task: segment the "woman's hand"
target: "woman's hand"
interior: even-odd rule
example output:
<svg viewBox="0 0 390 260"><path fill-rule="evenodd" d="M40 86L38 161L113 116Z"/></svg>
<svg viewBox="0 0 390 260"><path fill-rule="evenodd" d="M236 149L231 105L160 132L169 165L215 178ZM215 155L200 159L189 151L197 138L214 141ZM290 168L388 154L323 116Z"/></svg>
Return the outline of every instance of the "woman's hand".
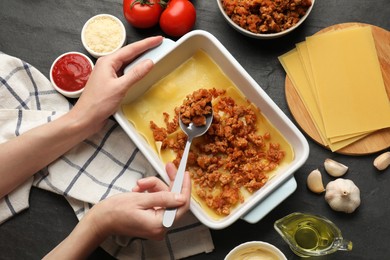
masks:
<svg viewBox="0 0 390 260"><path fill-rule="evenodd" d="M178 208L176 218L180 218L189 208L191 192L191 185L188 173L186 173L181 194L171 193L169 187L161 180L156 177L152 177L141 179L138 182L132 193L125 193L113 196L96 205L93 213L96 225L101 227L101 234L107 235L116 234L139 237L157 240L163 239L167 229L162 226L163 215L165 208ZM176 173L176 167L171 162L165 167L172 184Z"/></svg>
<svg viewBox="0 0 390 260"><path fill-rule="evenodd" d="M104 200L94 206L79 223L69 236L58 246L45 257L45 259L60 259L65 256L68 259L84 259L110 235L122 235L157 240L163 239L166 233L166 228L162 226L163 215L165 208L178 207L176 219L180 218L189 208L191 193L191 182L188 172L186 172L181 193L179 194L170 192L168 186L161 180L156 177L151 177L139 180L132 192L115 195ZM167 163L166 170L172 184L176 173L176 167L171 163Z"/></svg>
<svg viewBox="0 0 390 260"><path fill-rule="evenodd" d="M135 66L122 76L121 70L142 53L161 44L163 36L152 37L127 45L111 55L105 56L98 59L81 96L72 110L71 113L80 120L84 120L86 125L95 127L91 130L95 132L101 129L108 118L116 112L123 98L126 94L129 88L135 83L144 77L153 67L153 62L150 60L144 60Z"/></svg>

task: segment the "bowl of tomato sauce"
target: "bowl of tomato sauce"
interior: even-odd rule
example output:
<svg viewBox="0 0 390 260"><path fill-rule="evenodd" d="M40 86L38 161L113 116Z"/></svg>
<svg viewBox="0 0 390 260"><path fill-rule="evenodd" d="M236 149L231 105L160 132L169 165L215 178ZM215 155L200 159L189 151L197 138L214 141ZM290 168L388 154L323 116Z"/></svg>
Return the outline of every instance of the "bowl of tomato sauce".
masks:
<svg viewBox="0 0 390 260"><path fill-rule="evenodd" d="M78 52L68 52L63 54L56 58L51 67L50 72L50 79L54 88L60 93L65 96L71 98L78 98L81 94L88 80L94 66L94 64L90 58L86 55L82 53Z"/></svg>

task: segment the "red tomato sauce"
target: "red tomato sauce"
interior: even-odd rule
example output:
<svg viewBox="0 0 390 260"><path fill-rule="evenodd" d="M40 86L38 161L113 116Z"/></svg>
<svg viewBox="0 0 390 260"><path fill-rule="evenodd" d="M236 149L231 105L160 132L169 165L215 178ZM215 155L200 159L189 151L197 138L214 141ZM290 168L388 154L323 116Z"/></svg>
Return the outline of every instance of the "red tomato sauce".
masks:
<svg viewBox="0 0 390 260"><path fill-rule="evenodd" d="M84 56L77 54L68 54L60 58L54 65L52 72L52 77L56 85L60 88L66 91L76 91L81 89L85 86L90 74L92 70L92 67L90 63Z"/></svg>

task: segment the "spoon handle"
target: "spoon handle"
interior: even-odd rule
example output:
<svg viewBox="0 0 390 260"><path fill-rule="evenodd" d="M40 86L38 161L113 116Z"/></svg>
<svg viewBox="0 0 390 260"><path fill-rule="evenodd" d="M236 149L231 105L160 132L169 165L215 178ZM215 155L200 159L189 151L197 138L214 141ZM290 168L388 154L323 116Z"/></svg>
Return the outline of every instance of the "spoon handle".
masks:
<svg viewBox="0 0 390 260"><path fill-rule="evenodd" d="M182 188L187 161L190 148L192 139L188 138L186 144L177 172L173 185L171 192L178 193L180 193ZM167 208L164 213L163 218L163 226L167 228L171 227L174 221L177 210L177 208Z"/></svg>

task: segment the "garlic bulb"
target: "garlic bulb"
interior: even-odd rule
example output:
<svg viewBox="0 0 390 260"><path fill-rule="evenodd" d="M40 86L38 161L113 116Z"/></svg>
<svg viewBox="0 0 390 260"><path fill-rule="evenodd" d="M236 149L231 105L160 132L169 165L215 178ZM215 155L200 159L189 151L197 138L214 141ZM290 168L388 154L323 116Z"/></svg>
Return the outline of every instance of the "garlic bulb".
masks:
<svg viewBox="0 0 390 260"><path fill-rule="evenodd" d="M328 158L324 162L324 167L327 173L332 176L334 177L338 177L342 176L347 172L348 168L347 166L338 162Z"/></svg>
<svg viewBox="0 0 390 260"><path fill-rule="evenodd" d="M341 211L347 213L352 213L359 206L361 201L360 198L360 191L358 187L352 181L348 179L339 178L335 180L328 183L326 187L325 199L333 210L337 211Z"/></svg>
<svg viewBox="0 0 390 260"><path fill-rule="evenodd" d="M324 185L323 185L321 172L318 169L311 171L307 178L307 186L309 189L310 190L315 193L321 193L325 191Z"/></svg>

